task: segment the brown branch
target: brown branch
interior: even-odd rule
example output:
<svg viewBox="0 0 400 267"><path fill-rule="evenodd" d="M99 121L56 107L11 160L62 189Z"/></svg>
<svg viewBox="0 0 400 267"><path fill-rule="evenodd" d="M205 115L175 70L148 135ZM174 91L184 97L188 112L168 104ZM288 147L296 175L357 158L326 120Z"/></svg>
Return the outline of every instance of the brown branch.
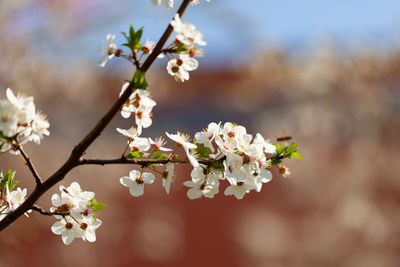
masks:
<svg viewBox="0 0 400 267"><path fill-rule="evenodd" d="M173 163L189 163L188 159L140 159L136 160L124 158L119 158L115 159L83 159L80 161L80 165L99 165L122 164L128 164L144 166L148 166L154 164L166 164L170 162ZM212 164L215 160L200 160L199 163L201 164L208 165Z"/></svg>
<svg viewBox="0 0 400 267"><path fill-rule="evenodd" d="M26 165L27 165L35 179L36 183L37 187L38 186L43 183L39 175L30 159L26 154L23 149L19 144L17 148L20 154L23 158L24 160Z"/></svg>
<svg viewBox="0 0 400 267"><path fill-rule="evenodd" d="M109 110L97 123L93 128L74 148L70 156L64 164L52 175L45 181L37 186L32 193L16 210L9 214L0 221L0 232L25 213L27 210L31 209L36 202L42 195L59 182L74 168L80 165L80 158L86 150L100 135L129 97L134 87L133 78L128 87L121 97L117 100ZM169 25L160 39L152 53L149 56L139 70L146 72L152 64L172 32L172 27L169 23ZM177 12L181 16L190 2L190 0L184 0Z"/></svg>
<svg viewBox="0 0 400 267"><path fill-rule="evenodd" d="M32 206L32 210L33 210L43 215L49 216L58 215L64 216L69 215L69 213L65 213L51 212L46 211L40 207L36 205L34 205Z"/></svg>

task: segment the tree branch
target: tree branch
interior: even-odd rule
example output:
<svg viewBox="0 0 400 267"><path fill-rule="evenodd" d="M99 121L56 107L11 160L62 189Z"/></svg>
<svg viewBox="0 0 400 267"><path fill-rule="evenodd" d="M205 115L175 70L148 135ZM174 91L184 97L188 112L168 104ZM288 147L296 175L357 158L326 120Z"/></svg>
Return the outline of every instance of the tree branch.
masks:
<svg viewBox="0 0 400 267"><path fill-rule="evenodd" d="M65 216L70 214L68 213L64 213L50 212L46 211L40 207L36 205L34 205L32 206L32 210L33 210L43 215L49 216L58 215Z"/></svg>
<svg viewBox="0 0 400 267"><path fill-rule="evenodd" d="M43 183L39 175L30 159L26 154L23 149L19 144L18 146L18 150L20 154L23 158L25 162L26 166L27 165L35 179L36 183L36 186L38 186Z"/></svg>
<svg viewBox="0 0 400 267"><path fill-rule="evenodd" d="M36 186L36 187L32 193L16 210L9 214L0 221L0 232L25 213L27 210L31 209L38 199L46 192L65 177L72 169L80 165L80 158L86 150L99 136L130 96L134 87L133 78L128 87L123 94L113 105L109 110L97 123L94 127L74 148L70 156L64 164L51 176L44 182ZM153 51L146 60L139 70L146 72L154 61L172 32L173 29L170 23ZM190 2L190 0L184 0L177 12L181 17Z"/></svg>
<svg viewBox="0 0 400 267"><path fill-rule="evenodd" d="M146 166L154 164L166 164L170 162L171 163L189 163L188 159L161 159L157 160L153 159L142 159L136 160L124 158L118 158L116 159L83 159L80 161L80 165L99 165L122 164L130 164L137 165ZM215 160L208 160L210 161L202 160L198 163L206 165L210 165Z"/></svg>

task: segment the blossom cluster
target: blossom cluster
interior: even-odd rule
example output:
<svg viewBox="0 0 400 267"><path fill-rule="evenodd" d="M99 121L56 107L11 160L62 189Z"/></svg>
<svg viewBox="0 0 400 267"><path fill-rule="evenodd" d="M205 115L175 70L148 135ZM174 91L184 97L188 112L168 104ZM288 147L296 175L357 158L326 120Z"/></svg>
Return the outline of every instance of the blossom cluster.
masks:
<svg viewBox="0 0 400 267"><path fill-rule="evenodd" d="M192 166L191 180L183 182L189 189L186 195L191 199L196 199L202 197L211 198L218 193L221 180L226 180L228 185L223 193L228 196L233 195L238 199L242 199L246 194L252 191L260 192L263 184L272 180L271 166L280 163L282 158L297 156L297 147L294 143L289 147L274 145L269 142L259 133L254 137L246 131L245 127L228 122L224 124L212 122L205 130L195 133L195 138L192 143L188 135L180 133L174 134L166 133L169 139L176 143L175 149L166 148L164 139L160 137L154 141L150 138L140 137L137 131L133 128L128 130L116 129L128 138L128 143L131 150L127 157L135 160L141 158L159 160L155 166L143 166L141 171L134 170L130 172L129 176L125 176L120 179L121 184L129 188L129 192L134 196L141 196L144 192L144 184L152 184L156 177L151 173L143 171L145 167L154 170L156 166L163 165L158 162L167 162L165 170L162 174L163 178L163 185L169 194L171 183L175 180L174 165L186 159ZM279 165L278 170L284 177L290 173L284 165ZM185 153L185 157L179 157L176 153L180 147ZM161 153L173 151L168 155Z"/></svg>
<svg viewBox="0 0 400 267"><path fill-rule="evenodd" d="M6 91L7 99L0 99L0 152L12 151L14 145L22 145L30 141L40 144L41 139L43 139L44 135L49 135L48 127L50 126L45 115L41 112L36 110L35 105L33 101L33 97L26 97L20 94L15 95L9 87Z"/></svg>
<svg viewBox="0 0 400 267"><path fill-rule="evenodd" d="M165 50L171 54L176 54L180 56L178 58L174 57L170 59L167 65L167 69L168 73L174 77L178 81L184 82L184 81L189 79L189 72L197 69L198 65L198 61L193 57L203 55L204 51L202 49L198 49L194 46L199 45L203 46L207 44L203 39L203 34L199 31L196 28L193 24L189 23L183 23L180 18L179 14L176 14L174 18L171 22L171 26L172 25L176 34L173 45L169 49Z"/></svg>
<svg viewBox="0 0 400 267"><path fill-rule="evenodd" d="M0 220L2 220L6 215L15 210L24 202L27 193L27 189L22 189L19 187L15 190L13 190L15 186L18 182L14 179L15 173L10 171L4 176L1 170L0 173Z"/></svg>
<svg viewBox="0 0 400 267"><path fill-rule="evenodd" d="M133 113L135 117L135 122L137 126L138 132L139 136L142 131L142 128L147 128L151 126L152 122L151 116L152 116L151 112L156 103L152 98L151 100L149 91L141 89L136 89L130 96L126 103L122 106L121 115L125 119L131 116ZM120 97L125 91L129 85L128 81L123 86L120 93Z"/></svg>
<svg viewBox="0 0 400 267"><path fill-rule="evenodd" d="M172 43L168 46L160 51L157 51L157 56L161 58L167 56L169 60L166 68L169 74L175 78L175 80L183 82L189 79L189 72L198 68L198 61L194 58L197 56L201 56L205 53L203 49L199 49L195 46L204 46L207 44L203 39L203 35L192 23L184 23L182 22L179 14L176 14L170 24L173 28L176 35ZM142 57L151 53L154 46L154 42L147 39L144 44L141 43L141 39L143 32L143 27L135 31L132 25L131 25L128 33L122 32L127 42L121 45L130 49L130 53L126 53L121 49L114 43L115 35L109 34L106 37L108 45L100 47L100 51L104 56L103 60L98 64L102 67L106 66L107 61L115 56L124 58L130 61L138 68L140 67ZM147 89L147 82L138 87L138 88ZM165 4L173 4L173 0Z"/></svg>
<svg viewBox="0 0 400 267"><path fill-rule="evenodd" d="M88 191L83 191L77 182L73 182L69 187L60 186L60 194L53 194L51 198L53 207L49 209L55 217L60 220L52 225L51 229L54 234L61 235L64 244L68 245L76 238L81 238L85 241L93 242L96 241L95 231L102 223L102 221L95 217L95 213L105 207L103 204L98 204L94 197L96 193Z"/></svg>

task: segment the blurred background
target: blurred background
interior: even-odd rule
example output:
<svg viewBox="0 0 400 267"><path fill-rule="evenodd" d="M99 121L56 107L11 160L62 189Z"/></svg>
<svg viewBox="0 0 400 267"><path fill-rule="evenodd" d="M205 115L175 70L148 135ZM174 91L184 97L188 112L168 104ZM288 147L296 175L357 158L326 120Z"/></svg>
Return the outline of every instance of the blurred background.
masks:
<svg viewBox="0 0 400 267"><path fill-rule="evenodd" d="M128 174L133 166L85 166L75 169L60 184L67 185L78 180L83 189L96 192L96 199L108 207L97 216L104 222L96 233L98 239L94 244L76 240L68 247L49 229L56 219L32 213L29 218L22 217L1 233L0 266L272 266L296 266L394 267L400 264L400 184L399 180L400 132L400 2L393 0L306 0L300 5L294 1L228 1L212 0L210 4L202 0L200 6L188 8L183 21L192 23L203 32L207 43L205 56L199 59L200 66L186 83L177 83L165 70L166 60L159 60L147 74L152 96L157 102L152 127L145 130L143 135L153 137L180 130L192 134L207 126L209 122L230 121L243 125L254 135L259 132L273 140L278 136L291 135L298 144L304 159L286 161L293 175L284 179L275 172L273 180L264 186L260 194L253 192L240 201L223 195L224 184L214 199L189 200L182 182L190 178L190 166L177 169L177 179L168 196L162 189L160 176L153 185L146 185L144 197L133 198L119 182L119 178ZM104 43L106 34L127 31L130 23L137 28L145 25L144 37L157 41L180 3L172 10L152 6L149 0L134 1L86 0L0 0L0 96L5 97L5 88L34 96L37 108L49 115L51 135L43 140L41 146L27 145L25 149L43 177L48 177L66 160L73 146L80 140L116 99L124 80L132 77L133 69L127 62L113 58L104 69L96 65L102 58L97 49ZM118 116L88 151L87 157L112 158L119 156L125 147L125 139L115 131L115 127L128 128L134 123ZM19 157L1 154L0 170L15 169L21 186L33 190L33 179ZM40 199L38 204L47 210L50 206L49 197L59 189L54 187ZM118 35L116 43L121 44L122 38Z"/></svg>

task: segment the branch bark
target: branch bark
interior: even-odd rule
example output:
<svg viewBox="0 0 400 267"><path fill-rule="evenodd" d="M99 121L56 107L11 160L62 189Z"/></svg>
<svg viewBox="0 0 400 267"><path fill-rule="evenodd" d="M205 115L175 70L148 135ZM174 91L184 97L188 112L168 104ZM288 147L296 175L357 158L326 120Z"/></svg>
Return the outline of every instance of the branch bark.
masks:
<svg viewBox="0 0 400 267"><path fill-rule="evenodd" d="M30 159L26 154L23 149L19 144L18 146L18 150L20 154L23 158L24 160L26 165L27 165L36 181L36 186L38 186L42 184L42 181L39 175Z"/></svg>
<svg viewBox="0 0 400 267"><path fill-rule="evenodd" d="M83 154L86 150L100 135L123 105L128 99L134 87L133 78L128 87L123 94L113 105L108 111L97 123L93 128L74 148L66 162L52 175L45 181L37 185L31 195L14 211L0 221L0 232L21 216L28 210L33 208L35 203L42 195L59 182L74 168L80 165L82 165L80 159ZM171 25L169 24L153 51L140 68L141 71L146 72L155 60L171 34L173 29ZM177 12L181 17L191 0L183 0L183 1Z"/></svg>

